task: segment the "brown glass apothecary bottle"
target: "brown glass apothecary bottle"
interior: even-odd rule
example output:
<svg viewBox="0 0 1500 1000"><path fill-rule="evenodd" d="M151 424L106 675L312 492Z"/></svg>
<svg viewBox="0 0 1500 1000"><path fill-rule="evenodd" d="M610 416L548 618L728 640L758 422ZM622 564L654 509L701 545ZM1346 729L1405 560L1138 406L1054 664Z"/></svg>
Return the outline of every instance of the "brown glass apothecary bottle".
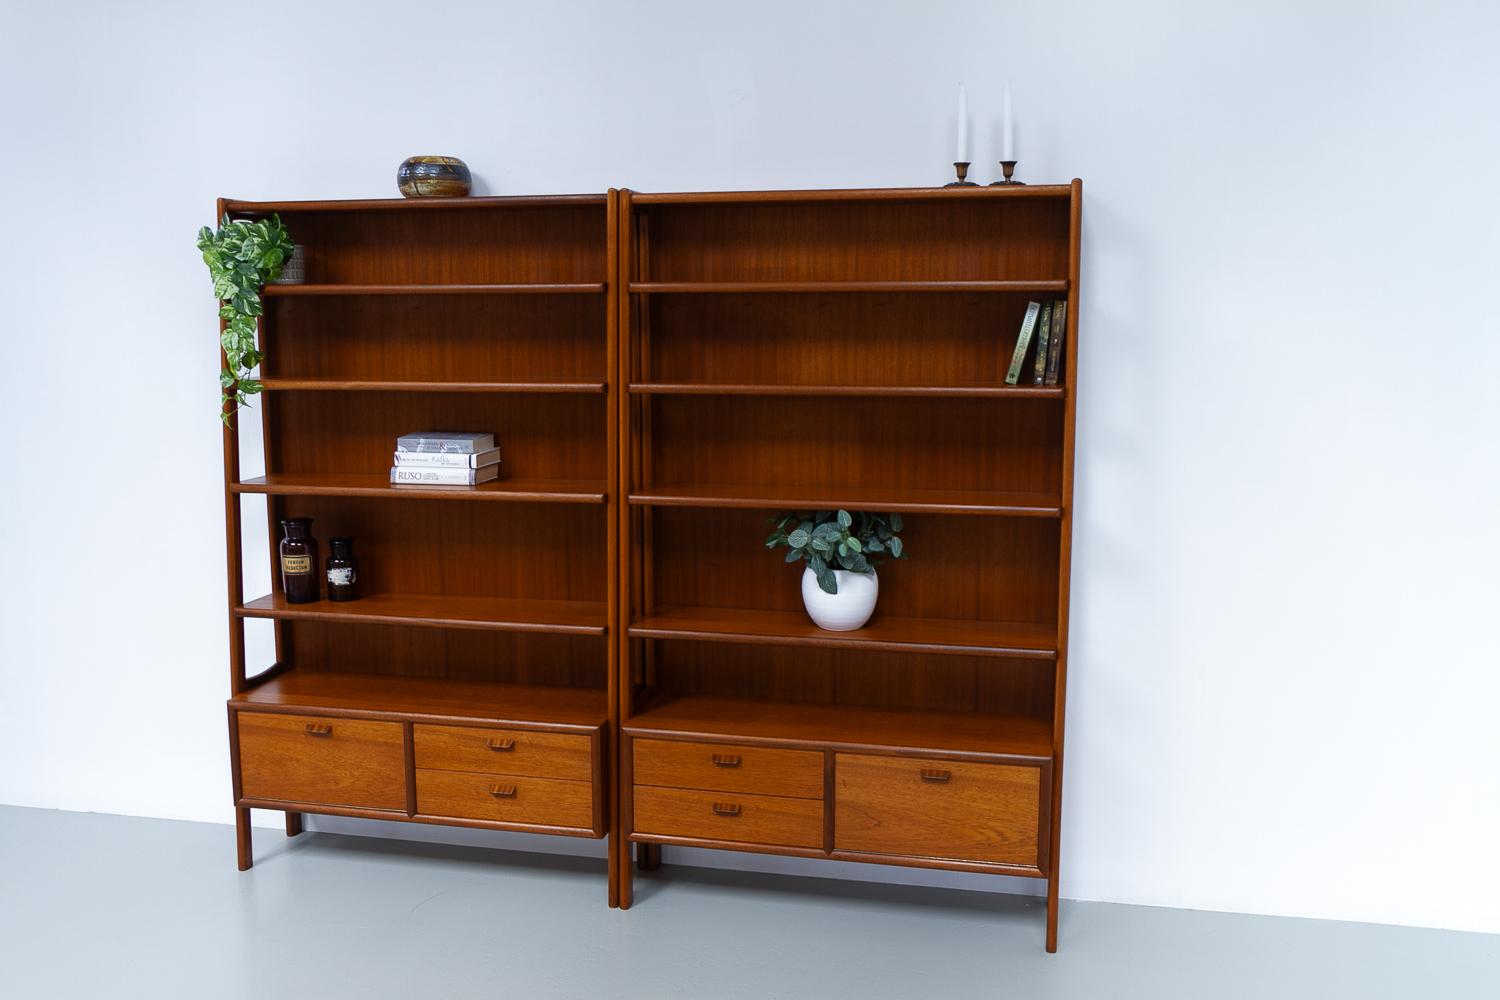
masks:
<svg viewBox="0 0 1500 1000"><path fill-rule="evenodd" d="M288 518L281 521L284 536L279 546L282 587L287 603L295 604L316 602L319 598L318 545L311 535L312 518Z"/></svg>
<svg viewBox="0 0 1500 1000"><path fill-rule="evenodd" d="M359 596L358 585L358 562L352 551L353 539L341 537L329 539L330 555L326 564L327 586L327 596L330 601L353 601Z"/></svg>

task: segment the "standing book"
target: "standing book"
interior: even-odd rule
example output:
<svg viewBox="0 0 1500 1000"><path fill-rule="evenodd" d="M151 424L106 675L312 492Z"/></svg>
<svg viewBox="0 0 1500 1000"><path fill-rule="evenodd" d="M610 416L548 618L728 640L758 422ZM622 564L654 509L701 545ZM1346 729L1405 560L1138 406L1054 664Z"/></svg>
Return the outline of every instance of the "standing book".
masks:
<svg viewBox="0 0 1500 1000"><path fill-rule="evenodd" d="M1042 306L1037 326L1037 338L1038 344L1033 369L1033 384L1039 386L1044 384L1045 371L1050 340L1050 330L1054 308L1054 304L1049 302Z"/></svg>
<svg viewBox="0 0 1500 1000"><path fill-rule="evenodd" d="M1028 303L1005 381L1008 386L1017 384L1036 325L1041 306L1038 302L1033 301Z"/></svg>
<svg viewBox="0 0 1500 1000"><path fill-rule="evenodd" d="M1067 305L1066 301L1060 301L1055 304L1052 320L1052 330L1048 346L1045 385L1056 386L1059 381L1062 343L1066 334L1066 323Z"/></svg>

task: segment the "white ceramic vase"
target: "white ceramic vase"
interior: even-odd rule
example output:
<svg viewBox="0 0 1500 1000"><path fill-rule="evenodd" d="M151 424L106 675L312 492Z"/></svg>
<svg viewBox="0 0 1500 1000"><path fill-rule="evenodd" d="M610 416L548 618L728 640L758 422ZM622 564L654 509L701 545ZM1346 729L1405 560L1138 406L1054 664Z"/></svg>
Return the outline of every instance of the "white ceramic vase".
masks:
<svg viewBox="0 0 1500 1000"><path fill-rule="evenodd" d="M832 631L849 631L861 628L872 615L878 595L878 578L873 568L868 574L841 570L832 570L837 580L838 594L829 594L821 589L811 568L805 568L802 580L802 595L807 613L820 628Z"/></svg>

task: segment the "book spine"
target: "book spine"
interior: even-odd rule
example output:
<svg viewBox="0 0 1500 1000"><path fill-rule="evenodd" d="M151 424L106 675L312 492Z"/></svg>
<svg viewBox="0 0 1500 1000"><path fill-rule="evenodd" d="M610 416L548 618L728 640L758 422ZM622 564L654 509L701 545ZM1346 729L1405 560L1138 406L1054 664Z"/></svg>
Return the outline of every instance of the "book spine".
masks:
<svg viewBox="0 0 1500 1000"><path fill-rule="evenodd" d="M1027 309L1022 322L1016 345L1005 380L1006 385L1016 385L1021 371L1024 365L1024 361L1036 324L1041 306L1038 302L1033 301L1028 303Z"/></svg>
<svg viewBox="0 0 1500 1000"><path fill-rule="evenodd" d="M475 468L498 463L500 459L499 449L492 449L485 452L469 455L457 453L442 453L398 451L393 454L394 463L398 466L411 467Z"/></svg>
<svg viewBox="0 0 1500 1000"><path fill-rule="evenodd" d="M1037 349L1033 369L1033 385L1044 385L1045 370L1049 346L1051 317L1053 313L1053 303L1043 304L1038 322Z"/></svg>
<svg viewBox="0 0 1500 1000"><path fill-rule="evenodd" d="M459 485L474 485L476 470L465 468L397 466L392 468L390 481L394 484Z"/></svg>
<svg viewBox="0 0 1500 1000"><path fill-rule="evenodd" d="M1066 337L1066 325L1067 305L1066 301L1059 301L1056 305L1054 311L1052 336L1050 341L1047 361L1046 384L1054 387L1059 381L1062 344Z"/></svg>

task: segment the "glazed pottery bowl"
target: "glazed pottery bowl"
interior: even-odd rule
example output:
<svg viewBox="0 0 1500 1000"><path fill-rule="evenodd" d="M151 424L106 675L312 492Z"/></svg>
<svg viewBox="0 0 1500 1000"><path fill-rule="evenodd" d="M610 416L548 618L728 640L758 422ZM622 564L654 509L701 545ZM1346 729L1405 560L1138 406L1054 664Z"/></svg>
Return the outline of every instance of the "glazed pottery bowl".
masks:
<svg viewBox="0 0 1500 1000"><path fill-rule="evenodd" d="M466 164L460 158L444 156L413 156L404 161L398 169L397 179L399 189L406 198L431 197L463 197L469 194L471 186L471 174Z"/></svg>

